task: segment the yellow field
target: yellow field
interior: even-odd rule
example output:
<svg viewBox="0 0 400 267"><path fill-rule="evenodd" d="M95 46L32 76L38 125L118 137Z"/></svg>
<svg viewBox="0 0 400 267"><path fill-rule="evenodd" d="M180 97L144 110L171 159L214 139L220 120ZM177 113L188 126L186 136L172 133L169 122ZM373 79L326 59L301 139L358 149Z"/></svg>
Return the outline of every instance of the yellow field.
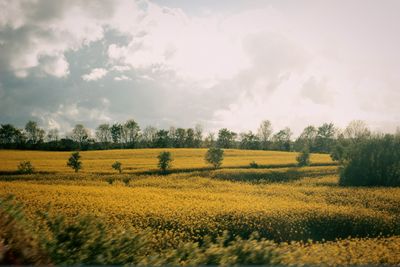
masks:
<svg viewBox="0 0 400 267"><path fill-rule="evenodd" d="M156 164L155 156L162 150L142 150L82 152L85 172L76 174L67 169L64 165L69 153L1 151L0 156L8 162L0 167L1 170L14 170L17 163L22 160L31 160L38 170L58 172L28 175L2 174L0 178L0 198L12 193L24 205L27 216L32 220L38 220L36 212L45 210L51 203L50 214L64 214L68 218L74 218L79 215L93 215L110 225L133 227L138 231L150 229L154 249L177 247L181 242L200 241L206 236L216 238L227 230L231 235L247 238L256 230L260 237L278 242L283 264L326 264L330 265L357 264L400 264L400 188L348 188L338 186L337 166L319 166L298 168L250 169L237 167L246 166L251 161L267 165L282 165L295 162L296 153L228 150L223 166L234 166L235 168L177 173L164 176L144 175L137 173L118 174L109 167L113 161L118 160L129 167L129 171L154 169ZM205 167L203 157L205 149L171 149L175 159L173 167L185 169ZM327 155L313 155L312 162L332 163ZM320 243L300 243L291 241L307 241L309 238ZM129 185L123 183L124 178L130 178ZM109 184L106 179L113 179L113 183Z"/></svg>
<svg viewBox="0 0 400 267"><path fill-rule="evenodd" d="M132 172L152 170L157 169L157 155L162 151L171 151L173 158L172 169L185 169L210 167L204 161L204 156L207 149L128 149L126 150L86 151L81 152L83 167L82 172L116 172L110 167L116 161L120 161L125 172ZM66 166L67 159L72 152L17 151L19 150L0 150L0 171L15 171L19 162L30 160L37 171L64 172L73 172L72 169ZM297 153L290 152L270 151L252 151L227 149L225 152L225 157L222 167L243 166L248 166L251 161L255 161L259 164L264 165L276 165L295 164ZM333 163L328 154L313 154L311 157L311 163Z"/></svg>

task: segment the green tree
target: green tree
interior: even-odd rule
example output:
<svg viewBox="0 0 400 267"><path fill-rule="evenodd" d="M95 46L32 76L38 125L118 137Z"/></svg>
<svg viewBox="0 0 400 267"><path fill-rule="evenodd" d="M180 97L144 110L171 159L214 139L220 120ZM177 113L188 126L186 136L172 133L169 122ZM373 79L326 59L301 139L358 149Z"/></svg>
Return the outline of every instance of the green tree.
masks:
<svg viewBox="0 0 400 267"><path fill-rule="evenodd" d="M205 161L208 163L213 165L215 169L219 168L221 166L224 156L224 151L220 148L210 147L212 148L209 148L205 155Z"/></svg>
<svg viewBox="0 0 400 267"><path fill-rule="evenodd" d="M72 153L67 162L67 166L71 167L76 172L78 172L81 168L82 170L82 162L80 160L81 157L79 152L77 151Z"/></svg>
<svg viewBox="0 0 400 267"><path fill-rule="evenodd" d="M342 185L365 186L400 186L400 137L388 134L383 136L378 135L361 140L348 146L341 160L341 170L339 182Z"/></svg>
<svg viewBox="0 0 400 267"><path fill-rule="evenodd" d="M116 170L120 173L122 173L122 163L118 162L120 161L116 161L112 164L112 168Z"/></svg>
<svg viewBox="0 0 400 267"><path fill-rule="evenodd" d="M292 142L291 144L291 139L292 133L290 129L290 128L287 127L281 130L273 136L272 141L273 139L273 148L278 150L289 151L291 150Z"/></svg>
<svg viewBox="0 0 400 267"><path fill-rule="evenodd" d="M219 130L218 135L217 143L217 147L222 148L233 148L235 144L235 139L237 135L236 133L228 130L229 129L224 128Z"/></svg>
<svg viewBox="0 0 400 267"><path fill-rule="evenodd" d="M157 158L158 158L159 162L158 161L158 166L162 172L162 173L166 174L168 169L172 166L171 164L173 160L170 152L166 151L164 151L160 153Z"/></svg>
<svg viewBox="0 0 400 267"><path fill-rule="evenodd" d="M112 125L110 129L111 135L112 140L114 144L116 144L120 143L122 135L122 130L123 126L121 124L117 123L116 123Z"/></svg>
<svg viewBox="0 0 400 267"><path fill-rule="evenodd" d="M317 132L316 143L315 148L317 152L329 153L331 152L334 145L335 139L334 141L336 131L335 127L333 123L325 123L319 127Z"/></svg>
<svg viewBox="0 0 400 267"><path fill-rule="evenodd" d="M245 149L247 149L256 150L260 148L260 141L258 136L249 131L248 133L241 133L240 136L240 148Z"/></svg>
<svg viewBox="0 0 400 267"><path fill-rule="evenodd" d="M34 172L34 168L30 161L22 161L17 167L19 173L24 174L32 174Z"/></svg>
<svg viewBox="0 0 400 267"><path fill-rule="evenodd" d="M128 145L128 147L134 148L135 147L138 140L139 135L140 131L140 127L139 126L135 120L131 119L131 120L126 121L123 127L124 131L125 138Z"/></svg>
<svg viewBox="0 0 400 267"><path fill-rule="evenodd" d="M308 146L305 146L301 152L296 158L299 167L308 166L309 166L311 162L310 161L310 154Z"/></svg>

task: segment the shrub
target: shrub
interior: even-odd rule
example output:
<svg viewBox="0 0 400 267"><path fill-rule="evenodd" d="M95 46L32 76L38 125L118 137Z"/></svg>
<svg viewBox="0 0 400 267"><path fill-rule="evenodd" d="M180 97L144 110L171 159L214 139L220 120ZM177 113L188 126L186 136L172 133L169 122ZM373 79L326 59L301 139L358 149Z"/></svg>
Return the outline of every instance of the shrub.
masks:
<svg viewBox="0 0 400 267"><path fill-rule="evenodd" d="M68 166L75 170L75 172L78 172L81 168L82 170L82 162L80 160L81 156L80 156L79 152L73 152L67 162L67 166Z"/></svg>
<svg viewBox="0 0 400 267"><path fill-rule="evenodd" d="M209 148L207 152L206 151L205 160L206 162L213 165L215 169L219 168L221 165L223 160L224 152L221 148L217 148L211 147L213 148Z"/></svg>
<svg viewBox="0 0 400 267"><path fill-rule="evenodd" d="M125 177L124 179L123 177L123 183L126 185L124 186L129 186L129 184L131 180L131 178Z"/></svg>
<svg viewBox="0 0 400 267"><path fill-rule="evenodd" d="M170 167L171 167L171 163L173 160L170 152L164 151L165 152L161 152L158 156L159 161L158 164L159 169L160 167L161 172L165 174Z"/></svg>
<svg viewBox="0 0 400 267"><path fill-rule="evenodd" d="M19 173L24 174L32 174L34 172L34 168L30 161L22 161L17 167Z"/></svg>
<svg viewBox="0 0 400 267"><path fill-rule="evenodd" d="M249 168L258 168L259 166L255 161L251 161L253 162L250 162L249 166L251 167Z"/></svg>
<svg viewBox="0 0 400 267"><path fill-rule="evenodd" d="M112 185L114 183L115 179L110 177L108 178L106 178L106 180L108 183L108 184Z"/></svg>
<svg viewBox="0 0 400 267"><path fill-rule="evenodd" d="M16 204L13 197L10 196L4 199L0 199L0 265L31 265L35 264L44 265L49 265L50 261L45 252L40 248L40 244L37 235L33 233L33 231L27 221L25 220L21 205Z"/></svg>
<svg viewBox="0 0 400 267"><path fill-rule="evenodd" d="M305 147L301 152L296 158L299 167L308 166L309 166L311 162L310 161L310 153L308 147Z"/></svg>
<svg viewBox="0 0 400 267"><path fill-rule="evenodd" d="M118 173L122 173L122 165L119 161L115 161L112 165L112 168L118 171L120 172Z"/></svg>
<svg viewBox="0 0 400 267"><path fill-rule="evenodd" d="M392 135L387 135L383 136L375 136L358 142L350 146L349 146L345 159L342 160L342 166L339 181L341 185L368 186L400 186L400 138Z"/></svg>

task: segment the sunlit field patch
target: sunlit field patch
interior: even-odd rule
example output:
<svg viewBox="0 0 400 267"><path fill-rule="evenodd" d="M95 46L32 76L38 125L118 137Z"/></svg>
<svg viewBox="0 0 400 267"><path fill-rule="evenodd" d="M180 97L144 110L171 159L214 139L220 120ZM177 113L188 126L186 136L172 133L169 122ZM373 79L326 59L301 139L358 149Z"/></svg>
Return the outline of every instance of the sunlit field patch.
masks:
<svg viewBox="0 0 400 267"><path fill-rule="evenodd" d="M54 171L54 173L36 173L28 175L20 175L3 173L0 177L0 198L12 193L24 206L24 210L31 221L40 222L37 211L47 211L54 215L63 215L72 220L78 216L92 215L109 225L133 228L136 232L150 231L153 249L158 250L175 248L183 242L204 242L205 238L215 239L227 231L231 240L238 236L246 240L256 231L260 238L275 241L283 256L282 264L394 264L400 262L398 253L400 229L400 188L373 187L369 188L343 187L338 185L337 166L329 166L331 162L327 155L312 155L326 166L294 167L278 167L295 163L295 153L228 150L224 164L227 168L215 170L206 168L203 158L204 150L186 149L172 149L175 160L174 167L188 170L164 175L146 174L146 171L155 169L156 162L155 157L160 150L124 150L81 152L85 172L74 173L65 166L61 166L70 153L50 152L10 152L11 156L7 164L11 165L22 160L31 160L38 171ZM120 174L106 164L120 160L129 169ZM254 160L265 167L249 168L248 163ZM136 161L130 165L126 162L137 160L144 163L140 166ZM105 171L95 171L103 165ZM1 151L1 156L5 158L6 151ZM1 166L5 172L8 167Z"/></svg>
<svg viewBox="0 0 400 267"><path fill-rule="evenodd" d="M116 161L121 162L124 172L139 172L153 170L157 169L157 155L162 151L170 151L174 160L172 164L174 169L193 169L211 167L204 162L205 149L135 149L96 151L81 151L83 166L82 172L107 172L111 173L116 171L110 167ZM0 171L15 171L18 164L22 161L30 160L37 171L56 172L72 172L74 171L65 165L71 152L26 151L8 150L0 150ZM296 164L296 159L297 153L293 152L269 151L255 151L226 149L223 167L248 167L250 162L255 161L261 165L279 165ZM325 154L313 154L311 157L311 162L317 164L331 164L333 163L329 156Z"/></svg>

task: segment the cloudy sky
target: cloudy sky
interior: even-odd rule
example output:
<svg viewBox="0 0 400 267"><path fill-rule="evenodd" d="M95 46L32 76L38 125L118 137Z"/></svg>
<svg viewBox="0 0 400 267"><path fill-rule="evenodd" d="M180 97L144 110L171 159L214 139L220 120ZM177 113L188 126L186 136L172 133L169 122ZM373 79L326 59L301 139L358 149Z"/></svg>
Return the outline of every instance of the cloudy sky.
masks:
<svg viewBox="0 0 400 267"><path fill-rule="evenodd" d="M22 128L29 119L35 120L44 128L59 128L62 133L68 131L78 122L94 129L100 123L122 121L133 118L143 127L151 125L161 128L175 127L191 127L200 122L210 132L225 126L235 131L256 130L261 120L271 120L275 131L289 125L297 135L308 124L319 125L324 122L332 122L341 128L354 119L365 120L374 130L393 131L400 123L400 0L319 1L285 1L250 1L124 0L85 1L81 0L0 0L0 123L11 123Z"/></svg>

